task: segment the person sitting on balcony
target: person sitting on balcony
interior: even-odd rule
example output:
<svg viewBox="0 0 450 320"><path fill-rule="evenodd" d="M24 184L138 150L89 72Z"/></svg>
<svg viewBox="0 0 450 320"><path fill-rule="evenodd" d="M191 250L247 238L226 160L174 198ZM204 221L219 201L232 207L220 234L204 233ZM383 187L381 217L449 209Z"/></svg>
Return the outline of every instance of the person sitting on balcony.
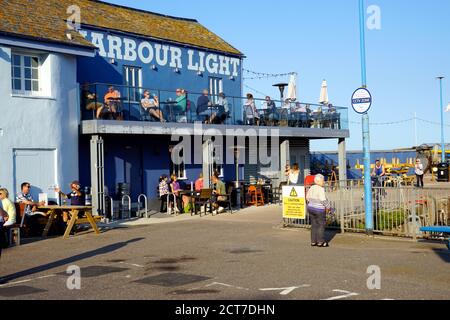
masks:
<svg viewBox="0 0 450 320"><path fill-rule="evenodd" d="M217 103L217 105L224 109L220 110L217 116L217 119L219 119L219 124L224 124L226 120L229 116L229 112L230 112L229 108L229 104L227 99L224 93L222 92L218 95L219 97Z"/></svg>
<svg viewBox="0 0 450 320"><path fill-rule="evenodd" d="M120 101L121 95L119 91L114 88L114 86L110 86L107 93L105 94L104 99L104 104L103 108L99 108L97 111L97 117L98 119L102 118L102 116L106 114L110 114L115 118L116 118L120 108Z"/></svg>
<svg viewBox="0 0 450 320"><path fill-rule="evenodd" d="M266 96L265 101L263 105L265 110L266 110L268 121L270 125L275 125L276 121L279 121L278 110L277 110L275 102L272 100L270 96Z"/></svg>
<svg viewBox="0 0 450 320"><path fill-rule="evenodd" d="M259 126L260 117L257 108L256 110L256 105L252 94L248 93L247 96L247 100L245 104L244 103L244 108L246 123L248 125L255 125Z"/></svg>
<svg viewBox="0 0 450 320"><path fill-rule="evenodd" d="M206 88L204 91L203 89L202 95L198 98L197 103L197 114L205 119L204 123L205 122L206 124L213 123L214 120L216 116L217 115L210 110L209 109L212 105L212 104L209 98L209 92Z"/></svg>
<svg viewBox="0 0 450 320"><path fill-rule="evenodd" d="M176 97L175 102L176 100L176 105L173 110L173 112L175 116L179 115L183 115L186 113L187 107L187 94L186 90L180 88L176 90Z"/></svg>
<svg viewBox="0 0 450 320"><path fill-rule="evenodd" d="M82 87L82 105L85 106L86 110L90 111L94 111L96 116L99 109L103 107L102 103L97 101L97 97L95 93L92 93L89 89L89 84L84 84Z"/></svg>
<svg viewBox="0 0 450 320"><path fill-rule="evenodd" d="M147 115L147 113L151 116L157 119L161 122L165 122L164 117L160 109L159 108L159 101L158 96L151 96L150 92L147 90L145 90L143 96L144 94L144 97L141 101L141 105Z"/></svg>

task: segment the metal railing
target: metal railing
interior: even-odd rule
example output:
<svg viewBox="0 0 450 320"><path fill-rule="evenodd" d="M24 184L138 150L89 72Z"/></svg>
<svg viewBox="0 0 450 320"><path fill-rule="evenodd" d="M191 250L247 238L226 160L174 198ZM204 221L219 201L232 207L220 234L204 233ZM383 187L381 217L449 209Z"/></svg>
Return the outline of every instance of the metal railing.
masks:
<svg viewBox="0 0 450 320"><path fill-rule="evenodd" d="M450 188L429 188L421 189L403 186L393 187L374 187L372 191L373 219L374 231L377 234L414 238L428 235L419 232L421 227L432 226L450 226ZM328 228L340 230L344 232L365 232L365 222L364 187L356 181L343 187L325 186L327 196L334 210L334 214L327 214L327 224ZM286 226L311 227L308 213L305 220L284 220Z"/></svg>
<svg viewBox="0 0 450 320"><path fill-rule="evenodd" d="M273 104L269 104L266 100L254 98L254 108L248 107L246 98L229 96L224 99L213 95L208 96L209 105L199 105L201 94L188 92L182 97L175 91L131 87L127 86L114 85L112 92L107 96L110 85L95 83L81 86L81 108L82 120L92 120L96 119L156 122L185 123L203 122L208 124L227 125L240 125L321 129L336 130L348 130L348 108L307 103L272 100ZM145 90L150 93L149 101L154 107L143 109L142 102ZM152 103L157 99L158 103Z"/></svg>

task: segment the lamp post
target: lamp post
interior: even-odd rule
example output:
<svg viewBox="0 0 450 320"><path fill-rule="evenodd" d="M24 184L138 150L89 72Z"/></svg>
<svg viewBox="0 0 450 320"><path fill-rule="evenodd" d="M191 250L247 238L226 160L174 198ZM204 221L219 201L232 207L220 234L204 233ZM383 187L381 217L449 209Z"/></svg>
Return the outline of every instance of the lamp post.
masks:
<svg viewBox="0 0 450 320"><path fill-rule="evenodd" d="M236 205L237 209L242 207L241 198L241 187L240 183L239 166L239 162L241 151L241 150L245 150L245 148L241 146L234 146L230 148L233 150L236 168L236 179L235 183L236 197Z"/></svg>
<svg viewBox="0 0 450 320"><path fill-rule="evenodd" d="M365 221L367 234L373 234L374 226L373 222L372 193L371 171L370 146L370 125L368 112L366 112L362 117L363 150L364 154L364 189L365 209L366 217ZM359 0L359 14L360 36L361 71L362 87L367 89L366 66L365 37L365 11L364 0Z"/></svg>
<svg viewBox="0 0 450 320"><path fill-rule="evenodd" d="M443 93L442 80L445 78L442 76L440 76L436 78L439 80L440 84L440 99L441 119L441 137L442 153L441 162L444 163L446 162L446 153L445 142L444 123L444 114L443 97Z"/></svg>
<svg viewBox="0 0 450 320"><path fill-rule="evenodd" d="M274 87L278 87L280 91L281 102L284 102L284 92L285 88L290 84L284 83L273 84Z"/></svg>

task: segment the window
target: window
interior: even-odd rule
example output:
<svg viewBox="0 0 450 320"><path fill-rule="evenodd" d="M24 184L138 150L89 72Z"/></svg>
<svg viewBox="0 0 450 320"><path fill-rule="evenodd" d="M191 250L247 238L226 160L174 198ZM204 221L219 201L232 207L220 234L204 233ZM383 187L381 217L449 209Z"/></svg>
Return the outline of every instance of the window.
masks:
<svg viewBox="0 0 450 320"><path fill-rule="evenodd" d="M12 84L12 90L14 94L39 95L40 93L39 73L40 61L39 57L35 56L15 54L12 54L11 72Z"/></svg>
<svg viewBox="0 0 450 320"><path fill-rule="evenodd" d="M184 155L182 150L179 155L174 155L178 158L175 159L171 157L173 152L174 146L170 146L169 149L170 156L171 160L170 169L171 174L176 175L178 179L185 180L187 179L185 165L184 161L179 161L181 160L180 158L184 159ZM176 159L175 163L172 161ZM178 163L180 164L175 164Z"/></svg>
<svg viewBox="0 0 450 320"><path fill-rule="evenodd" d="M129 101L132 102L139 102L141 99L141 94L142 94L140 89L142 86L142 72L141 68L129 66L125 66L124 69L124 77L127 93L126 91L127 96L129 92Z"/></svg>
<svg viewBox="0 0 450 320"><path fill-rule="evenodd" d="M218 99L218 94L222 92L223 92L223 80L220 78L209 77L209 87L210 85L209 91L212 98L213 103L217 103Z"/></svg>

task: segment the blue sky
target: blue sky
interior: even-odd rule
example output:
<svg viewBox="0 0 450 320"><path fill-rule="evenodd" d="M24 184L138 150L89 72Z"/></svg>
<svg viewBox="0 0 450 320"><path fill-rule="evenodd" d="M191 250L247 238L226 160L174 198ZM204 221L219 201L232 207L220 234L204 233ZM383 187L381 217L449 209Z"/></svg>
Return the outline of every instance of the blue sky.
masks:
<svg viewBox="0 0 450 320"><path fill-rule="evenodd" d="M358 0L320 0L243 1L229 0L224 2L205 0L186 1L182 0L151 1L135 0L107 0L110 2L165 14L196 19L201 23L242 51L247 56L244 67L259 72L272 73L299 72L298 93L300 101L316 103L319 98L322 79L328 80L330 102L340 106L349 106L351 94L360 84ZM435 77L439 75L449 76L444 82L444 106L450 104L450 20L448 16L450 9L450 0L415 1L401 0L366 0L366 6L377 5L381 10L381 30L366 31L368 86L375 100L370 115L372 123L396 122L413 118L416 112L418 118L438 123L440 119L439 85ZM371 150L410 147L415 145L414 120L399 124L371 126ZM418 120L417 125L418 144L434 142L440 142L440 126ZM362 148L360 117L349 109L351 137L348 141L348 150L358 150ZM271 86L276 82L288 80L287 78L264 80L246 80L246 85L277 98L280 94ZM313 142L312 150L336 150L337 144L335 140ZM450 142L450 112L445 117L447 142Z"/></svg>

